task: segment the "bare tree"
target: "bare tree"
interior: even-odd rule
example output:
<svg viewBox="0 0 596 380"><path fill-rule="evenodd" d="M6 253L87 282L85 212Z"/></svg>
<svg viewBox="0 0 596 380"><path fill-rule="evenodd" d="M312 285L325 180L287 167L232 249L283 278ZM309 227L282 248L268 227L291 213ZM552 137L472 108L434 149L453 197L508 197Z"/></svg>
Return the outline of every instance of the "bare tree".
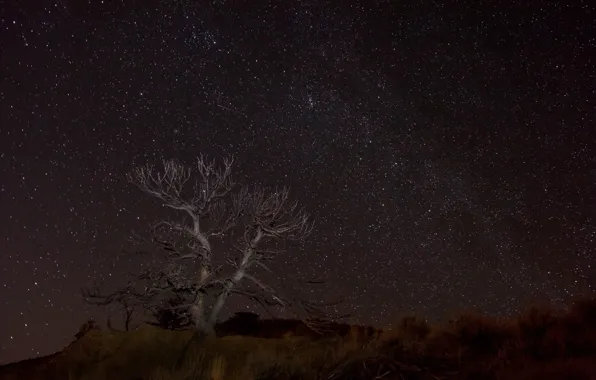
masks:
<svg viewBox="0 0 596 380"><path fill-rule="evenodd" d="M144 309L143 298L140 293L134 290L134 282L129 282L127 285L110 293L103 293L101 285L95 284L91 287L82 288L83 299L89 304L97 306L105 306L116 305L119 309L118 311L123 314L123 322L125 331L130 331L134 314L140 309ZM111 318L111 315L108 315L107 320L107 327L113 330Z"/></svg>
<svg viewBox="0 0 596 380"><path fill-rule="evenodd" d="M289 200L289 190L285 188L268 192L259 188L249 191L247 187L237 185L232 179L233 158L224 159L221 166L201 155L192 168L171 160L163 161L162 171L149 165L136 167L127 178L144 192L160 200L164 206L180 213L175 221L162 220L152 226L152 235L149 243L166 253L166 258L141 272L126 289L125 294L136 297L146 309L167 308L173 311L189 312L191 325L198 331L209 334L213 333L216 322L229 296L235 294L246 297L267 309L280 308L298 315L312 326L329 316L313 304L285 294L282 287L268 285L257 274L257 269L272 272L269 263L287 250L288 243L292 241L302 242L311 232L313 224L309 215L297 203ZM233 245L236 255L224 250L223 238ZM179 300L175 305L167 305L172 296ZM223 264L215 266L216 261Z"/></svg>

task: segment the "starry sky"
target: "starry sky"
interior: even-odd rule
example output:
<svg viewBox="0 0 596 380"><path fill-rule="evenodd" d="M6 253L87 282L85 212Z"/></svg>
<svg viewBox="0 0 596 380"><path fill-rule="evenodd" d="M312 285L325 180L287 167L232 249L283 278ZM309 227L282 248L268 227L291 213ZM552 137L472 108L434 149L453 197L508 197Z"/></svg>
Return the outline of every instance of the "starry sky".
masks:
<svg viewBox="0 0 596 380"><path fill-rule="evenodd" d="M328 278L325 288L305 293L314 299L345 298L340 310L353 314L353 322L388 326L401 315L412 313L438 320L466 308L493 314L511 314L533 302L563 303L575 297L593 296L596 283L596 137L595 10L585 1L569 6L554 2L534 8L503 2L466 1L445 6L429 1L248 1L8 1L0 2L0 352L0 363L56 352L70 342L81 323L91 316L103 322L102 310L83 304L80 289L95 279L118 285L127 271L138 270L140 257L125 254L131 229L141 230L166 212L124 179L133 164L173 158L191 162L200 152L215 157L236 155L236 179L248 184L291 187L293 196L313 214L316 226L307 243L276 261L276 271ZM246 305L234 300L227 311L246 310Z"/></svg>

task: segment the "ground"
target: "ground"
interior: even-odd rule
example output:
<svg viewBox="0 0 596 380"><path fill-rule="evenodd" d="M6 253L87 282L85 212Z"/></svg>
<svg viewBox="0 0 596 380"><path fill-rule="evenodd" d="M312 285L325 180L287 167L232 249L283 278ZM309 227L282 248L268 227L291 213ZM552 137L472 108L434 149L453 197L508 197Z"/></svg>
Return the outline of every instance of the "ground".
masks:
<svg viewBox="0 0 596 380"><path fill-rule="evenodd" d="M191 331L170 331L147 325L130 332L92 329L60 352L48 357L29 360L0 367L0 379L96 380L111 379L134 380L175 380L179 379L232 380L278 380L441 379L596 379L596 300L579 301L565 313L535 308L516 317L496 319L468 313L441 325L430 325L422 320L411 317L402 319L395 328L383 330L344 325L335 332L321 336L306 333L295 323L280 321L265 321L249 336L231 335L195 340ZM293 326L282 334L266 332L267 326Z"/></svg>

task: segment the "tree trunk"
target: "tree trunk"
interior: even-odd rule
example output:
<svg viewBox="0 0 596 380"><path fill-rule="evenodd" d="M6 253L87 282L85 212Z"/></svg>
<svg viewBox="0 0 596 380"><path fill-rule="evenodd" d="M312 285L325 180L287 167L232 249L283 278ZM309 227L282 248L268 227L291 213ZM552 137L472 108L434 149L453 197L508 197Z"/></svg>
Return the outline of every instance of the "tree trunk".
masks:
<svg viewBox="0 0 596 380"><path fill-rule="evenodd" d="M261 229L258 229L256 235L251 242L251 243L244 253L243 258L232 278L227 280L222 292L219 295L211 311L209 320L209 324L213 326L217 323L217 318L233 288L243 279L249 266L251 258L255 251L257 246L263 237L264 235Z"/></svg>
<svg viewBox="0 0 596 380"><path fill-rule="evenodd" d="M130 326L132 319L132 318L134 311L135 310L127 307L126 309L125 322L125 331L130 331Z"/></svg>
<svg viewBox="0 0 596 380"><path fill-rule="evenodd" d="M209 324L212 326L216 325L218 316L233 288L237 283L241 281L244 276L245 271L243 266L238 269L233 278L227 281L223 290L218 297L212 309L209 320Z"/></svg>
<svg viewBox="0 0 596 380"><path fill-rule="evenodd" d="M199 292L196 297L194 305L191 306L190 310L192 321L193 326L195 331L203 333L209 335L213 335L213 327L206 318L206 294L202 292ZM200 270L199 277L199 283L201 287L204 286L210 274L210 270L208 265L203 265Z"/></svg>

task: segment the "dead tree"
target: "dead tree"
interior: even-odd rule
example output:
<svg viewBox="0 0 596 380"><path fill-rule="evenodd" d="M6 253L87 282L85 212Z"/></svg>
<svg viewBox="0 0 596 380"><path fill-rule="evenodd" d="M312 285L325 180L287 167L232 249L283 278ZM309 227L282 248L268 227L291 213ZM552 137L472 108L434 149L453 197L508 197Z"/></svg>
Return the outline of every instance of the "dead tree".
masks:
<svg viewBox="0 0 596 380"><path fill-rule="evenodd" d="M173 160L163 161L163 171L159 172L149 165L135 168L128 176L129 180L144 192L162 201L164 206L184 213L186 217L181 222L161 221L154 226L154 236L163 231L167 235L176 234L187 238L186 246L181 249L168 240L153 239L169 251L171 260L168 264L168 273L158 273L155 283L148 288L148 292L163 292L164 286L160 283L166 282L165 289L184 289L190 299L189 308L193 325L198 330L211 330L206 318L207 298L206 290L217 283L213 266L212 238L225 235L236 224L245 204L246 191L231 192L236 187L231 177L232 159L225 159L222 166L216 165L215 161L209 161L202 155L196 161L196 177L192 178L193 170ZM185 269L192 267L194 273L190 273ZM187 184L193 178L192 189ZM181 265L181 261L188 262Z"/></svg>
<svg viewBox="0 0 596 380"><path fill-rule="evenodd" d="M134 282L129 282L127 285L110 293L104 293L101 287L97 284L82 289L83 299L89 304L97 306L104 306L117 305L123 315L123 322L125 331L130 331L134 314L140 309L144 309L143 298L140 293L134 290ZM113 330L110 314L107 318L107 327L112 330Z"/></svg>
<svg viewBox="0 0 596 380"><path fill-rule="evenodd" d="M312 304L289 297L281 289L267 284L257 276L257 269L272 272L268 264L286 251L285 247L289 241L303 241L310 233L313 225L308 214L295 202L289 200L289 190L285 188L268 193L261 188L249 192L247 187L237 185L231 178L233 158L223 160L223 166L200 155L194 168L185 166L173 160L165 160L161 171L149 165L135 168L127 178L144 192L160 200L163 206L179 212L176 221L162 220L152 226L152 237L144 240L167 254L164 260L158 261L138 275L128 291L138 299L148 309L159 307L169 308L173 311L188 311L190 322L196 331L212 334L219 315L229 296L235 293L244 296L266 308L276 307L291 311L309 321L323 320L322 315ZM239 253L235 259L222 260L230 253L215 241L221 237L235 242L234 249ZM181 301L174 305L168 305L167 300L176 297ZM214 268L214 255L225 264Z"/></svg>

